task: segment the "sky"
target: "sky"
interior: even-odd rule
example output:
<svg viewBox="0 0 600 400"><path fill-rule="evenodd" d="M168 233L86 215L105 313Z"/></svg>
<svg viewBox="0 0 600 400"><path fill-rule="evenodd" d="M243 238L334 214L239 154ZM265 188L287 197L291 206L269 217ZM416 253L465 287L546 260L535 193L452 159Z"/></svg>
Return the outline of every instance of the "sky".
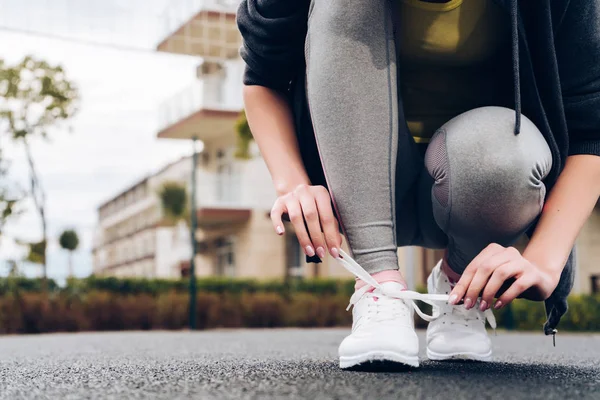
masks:
<svg viewBox="0 0 600 400"><path fill-rule="evenodd" d="M63 66L68 76L79 88L81 99L80 112L65 126L53 131L49 141L38 140L33 143L33 151L47 196L47 211L49 224L48 275L62 282L67 274L67 254L57 246L57 237L65 228L75 228L82 242L74 257L75 275L81 277L89 275L92 270L91 250L99 205L136 181L167 163L191 152L191 143L156 139L159 123L160 104L192 83L199 58L171 55L149 51L123 49L150 49L160 38L160 14L153 14L166 0L148 1L154 7L145 7L137 0L129 0L140 7L139 17L118 5L129 2L113 0L102 3L94 0L0 0L0 57L9 63L17 62L28 54ZM40 240L40 223L30 204L25 201L26 212L7 225L7 237L0 238L0 276L6 272L2 261L23 256L23 250L10 239ZM5 139L0 141L4 156L10 161L9 179L25 187L27 180L27 168L22 147L13 144ZM95 24L88 29L82 22L72 29L56 29L56 21L46 24L37 15L52 9L57 16L69 12L72 18L93 19ZM39 24L24 23L24 31L35 29L36 34L16 32L17 21L26 21L30 18ZM40 268L27 265L24 272L29 275L40 274ZM93 26L108 26L119 34L109 35ZM121 49L92 45L88 42L104 43ZM94 3L107 4L102 10L91 7ZM125 15L142 22L128 24ZM76 4L78 8L69 9L69 4ZM130 30L141 25L144 29ZM54 37L63 37L70 40L61 40Z"/></svg>

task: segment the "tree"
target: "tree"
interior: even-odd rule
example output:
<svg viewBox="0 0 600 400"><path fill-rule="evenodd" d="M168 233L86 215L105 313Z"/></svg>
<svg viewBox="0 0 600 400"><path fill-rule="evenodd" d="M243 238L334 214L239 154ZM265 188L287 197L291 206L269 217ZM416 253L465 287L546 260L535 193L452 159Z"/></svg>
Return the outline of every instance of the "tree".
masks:
<svg viewBox="0 0 600 400"><path fill-rule="evenodd" d="M250 159L251 157L249 150L251 141L253 140L253 136L246 117L245 111L242 111L236 123L235 127L237 135L237 147L235 155L237 158L244 159Z"/></svg>
<svg viewBox="0 0 600 400"><path fill-rule="evenodd" d="M8 65L0 58L0 134L8 134L12 140L19 142L23 145L29 168L28 197L32 199L41 224L42 240L31 245L32 253L43 268L43 277L47 277L46 257L47 235L46 195L42 185L31 147L31 140L36 137L46 138L50 129L71 118L76 113L79 96L77 88L67 77L61 66L53 66L44 61L27 56L20 63L13 65Z"/></svg>
<svg viewBox="0 0 600 400"><path fill-rule="evenodd" d="M186 218L188 211L187 191L185 186L179 182L169 181L163 184L159 192L159 195L161 202L163 212L168 222L174 224L181 220Z"/></svg>
<svg viewBox="0 0 600 400"><path fill-rule="evenodd" d="M10 278L14 278L22 276L19 267L19 262L16 260L7 260L8 272L7 276Z"/></svg>
<svg viewBox="0 0 600 400"><path fill-rule="evenodd" d="M15 191L8 187L6 177L7 171L2 158L2 153L0 148L0 238L2 235L4 226L10 217L14 217L18 212L17 205L19 198L18 194Z"/></svg>
<svg viewBox="0 0 600 400"><path fill-rule="evenodd" d="M73 277L73 269L72 256L74 251L78 248L79 244L79 239L77 233L73 230L66 230L59 236L59 243L62 249L69 251L69 277Z"/></svg>

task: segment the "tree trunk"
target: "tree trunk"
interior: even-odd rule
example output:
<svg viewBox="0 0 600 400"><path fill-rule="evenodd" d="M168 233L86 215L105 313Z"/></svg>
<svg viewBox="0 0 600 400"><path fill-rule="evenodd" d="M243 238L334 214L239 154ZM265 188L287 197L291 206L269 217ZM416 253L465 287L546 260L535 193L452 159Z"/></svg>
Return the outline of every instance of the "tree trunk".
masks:
<svg viewBox="0 0 600 400"><path fill-rule="evenodd" d="M68 278L73 278L74 274L73 267L73 252L71 251L69 251L69 257L68 264L69 262L68 269Z"/></svg>
<svg viewBox="0 0 600 400"><path fill-rule="evenodd" d="M30 172L30 193L36 209L40 218L42 226L42 262L44 286L47 279L47 265L46 261L47 241L47 224L45 210L46 198L45 193L40 181L32 154L29 141L25 138L22 138L24 145Z"/></svg>
<svg viewBox="0 0 600 400"><path fill-rule="evenodd" d="M47 262L46 258L47 248L47 223L45 213L45 209L44 204L41 204L38 211L42 222L43 247L42 254L43 255L42 259L43 277L44 281L48 280L47 279Z"/></svg>

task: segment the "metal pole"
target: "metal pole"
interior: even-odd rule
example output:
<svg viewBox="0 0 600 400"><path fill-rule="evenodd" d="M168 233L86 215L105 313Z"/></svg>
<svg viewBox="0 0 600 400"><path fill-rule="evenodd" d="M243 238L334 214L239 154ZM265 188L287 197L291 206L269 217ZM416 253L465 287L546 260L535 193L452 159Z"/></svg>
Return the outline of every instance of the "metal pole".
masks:
<svg viewBox="0 0 600 400"><path fill-rule="evenodd" d="M197 290L196 283L195 258L197 251L197 243L195 234L197 229L196 198L197 185L196 176L197 160L198 156L196 148L197 138L193 136L193 152L192 161L191 184L191 198L190 213L191 217L190 226L190 230L192 245L192 253L190 261L190 285L189 290L190 294L189 313L189 326L191 330L196 330L196 298Z"/></svg>

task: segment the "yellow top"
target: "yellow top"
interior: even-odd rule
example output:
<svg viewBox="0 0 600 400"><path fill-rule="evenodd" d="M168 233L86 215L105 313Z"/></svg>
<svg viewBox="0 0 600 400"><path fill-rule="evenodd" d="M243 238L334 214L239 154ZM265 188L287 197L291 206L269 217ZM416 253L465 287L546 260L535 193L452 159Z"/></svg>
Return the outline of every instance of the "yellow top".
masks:
<svg viewBox="0 0 600 400"><path fill-rule="evenodd" d="M498 65L503 63L511 65L510 45L511 37L509 15L491 0L453 0L443 3L436 3L419 0L401 0L398 7L396 31L399 59L400 88L409 129L418 142L426 142L441 125L460 113L485 105L511 105L512 87L511 68ZM495 72L504 71L501 76Z"/></svg>

